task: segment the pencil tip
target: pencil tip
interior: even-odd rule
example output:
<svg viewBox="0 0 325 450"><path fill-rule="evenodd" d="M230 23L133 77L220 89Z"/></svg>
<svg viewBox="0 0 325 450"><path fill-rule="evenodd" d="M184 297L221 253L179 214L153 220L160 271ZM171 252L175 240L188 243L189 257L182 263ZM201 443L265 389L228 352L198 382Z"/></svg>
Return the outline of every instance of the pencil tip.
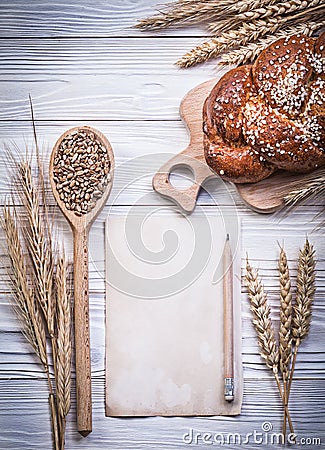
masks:
<svg viewBox="0 0 325 450"><path fill-rule="evenodd" d="M229 234L228 232L227 235L226 240L228 241L230 239Z"/></svg>

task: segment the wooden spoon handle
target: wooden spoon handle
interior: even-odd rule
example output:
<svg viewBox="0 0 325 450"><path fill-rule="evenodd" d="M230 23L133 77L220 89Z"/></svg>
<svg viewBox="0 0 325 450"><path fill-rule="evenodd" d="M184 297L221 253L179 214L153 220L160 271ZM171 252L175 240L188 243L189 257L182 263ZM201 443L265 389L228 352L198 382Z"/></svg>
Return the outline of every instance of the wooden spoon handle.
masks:
<svg viewBox="0 0 325 450"><path fill-rule="evenodd" d="M77 426L79 433L85 436L92 431L92 406L91 383L90 337L89 334L89 302L88 291L89 287L88 278L88 230L81 231L74 229L74 302L75 348L76 370L77 415Z"/></svg>

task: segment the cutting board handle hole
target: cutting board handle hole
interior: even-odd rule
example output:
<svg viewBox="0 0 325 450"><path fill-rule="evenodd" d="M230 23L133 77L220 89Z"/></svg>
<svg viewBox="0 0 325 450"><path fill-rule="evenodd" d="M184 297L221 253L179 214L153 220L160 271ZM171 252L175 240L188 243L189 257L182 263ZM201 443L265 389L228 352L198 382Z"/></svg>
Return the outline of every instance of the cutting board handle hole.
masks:
<svg viewBox="0 0 325 450"><path fill-rule="evenodd" d="M169 181L174 188L180 190L185 190L191 187L194 183L194 175L193 171L191 167L184 164L183 164L172 167L171 169L170 169L168 177Z"/></svg>

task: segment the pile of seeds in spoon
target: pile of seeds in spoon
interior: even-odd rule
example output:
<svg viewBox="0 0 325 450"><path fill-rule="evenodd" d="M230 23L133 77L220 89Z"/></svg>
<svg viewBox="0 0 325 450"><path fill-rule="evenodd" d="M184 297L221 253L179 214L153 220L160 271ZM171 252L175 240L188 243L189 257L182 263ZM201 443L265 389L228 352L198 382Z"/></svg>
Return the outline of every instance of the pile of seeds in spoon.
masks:
<svg viewBox="0 0 325 450"><path fill-rule="evenodd" d="M110 170L111 166L108 151L99 137L91 130L84 128L79 128L66 135L56 150L53 163L53 177L60 199L64 202L67 209L72 211L78 216L89 213L95 207L96 203L102 196L108 184L111 180Z"/></svg>

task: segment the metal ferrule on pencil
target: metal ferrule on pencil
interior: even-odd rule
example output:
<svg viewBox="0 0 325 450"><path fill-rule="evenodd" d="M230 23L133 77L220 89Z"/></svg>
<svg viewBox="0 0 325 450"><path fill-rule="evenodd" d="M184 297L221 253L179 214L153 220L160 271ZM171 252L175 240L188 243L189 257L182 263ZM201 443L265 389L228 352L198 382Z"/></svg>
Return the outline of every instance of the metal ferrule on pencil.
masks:
<svg viewBox="0 0 325 450"><path fill-rule="evenodd" d="M224 379L224 397L226 401L233 401L234 399L234 382L233 378L228 377Z"/></svg>

